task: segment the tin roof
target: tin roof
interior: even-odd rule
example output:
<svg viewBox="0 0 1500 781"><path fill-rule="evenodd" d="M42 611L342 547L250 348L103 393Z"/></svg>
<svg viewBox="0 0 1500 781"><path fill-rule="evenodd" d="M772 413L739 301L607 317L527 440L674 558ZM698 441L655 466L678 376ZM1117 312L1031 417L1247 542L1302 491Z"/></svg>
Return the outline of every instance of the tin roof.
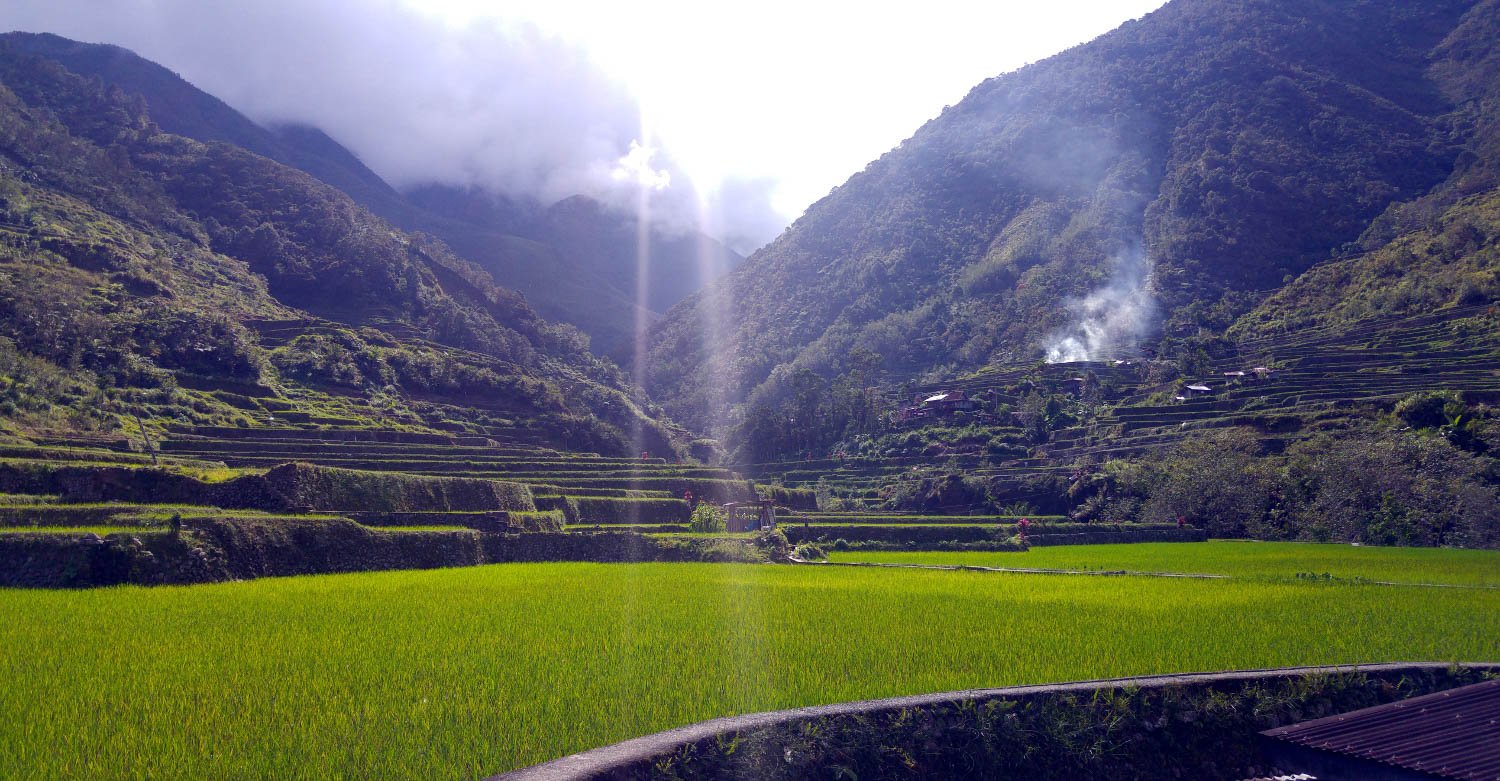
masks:
<svg viewBox="0 0 1500 781"><path fill-rule="evenodd" d="M1482 683L1262 732L1263 736L1307 748L1348 756L1449 779L1493 781L1500 776L1500 678Z"/></svg>
<svg viewBox="0 0 1500 781"><path fill-rule="evenodd" d="M950 393L946 392L935 394L923 400L923 403L928 403L945 400L949 397Z"/></svg>

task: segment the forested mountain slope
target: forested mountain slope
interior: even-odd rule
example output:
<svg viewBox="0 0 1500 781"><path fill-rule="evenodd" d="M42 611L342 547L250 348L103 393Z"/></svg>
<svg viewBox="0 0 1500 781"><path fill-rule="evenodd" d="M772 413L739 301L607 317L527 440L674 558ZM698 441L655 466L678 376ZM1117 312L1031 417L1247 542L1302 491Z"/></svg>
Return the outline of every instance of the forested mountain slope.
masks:
<svg viewBox="0 0 1500 781"><path fill-rule="evenodd" d="M1495 108L1486 79L1470 75L1494 46L1495 3L1468 0L1340 2L1292 0L1180 0L1081 47L985 83L810 209L795 225L717 285L674 309L655 334L649 365L650 391L677 416L701 427L739 420L730 410L776 404L796 393L804 369L827 380L951 376L989 364L1129 356L1144 348L1169 356L1201 348L1272 292L1337 254L1371 252L1415 230L1438 230L1452 197L1407 214L1391 207L1415 202L1494 157L1485 129ZM1483 283L1465 301L1495 296Z"/></svg>
<svg viewBox="0 0 1500 781"><path fill-rule="evenodd" d="M1421 198L1396 204L1374 221L1356 243L1342 247L1335 258L1312 269L1275 292L1237 322L1229 334L1236 339L1254 339L1309 328L1356 328L1362 320L1430 312L1447 307L1485 304L1500 300L1500 53L1500 4L1490 1L1479 6L1435 51L1430 76L1457 108L1450 119L1456 134L1466 140L1448 180Z"/></svg>
<svg viewBox="0 0 1500 781"><path fill-rule="evenodd" d="M653 319L704 283L703 267L711 279L743 259L714 240L693 231L680 232L658 226L649 233L654 258L645 313L638 310L635 283L635 222L580 196L550 206L527 199L515 199L481 190L433 185L399 193L341 145L316 128L298 125L264 128L163 67L116 46L76 42L51 34L7 33L0 40L9 51L53 60L74 72L142 97L153 120L166 132L205 142L225 142L311 174L403 230L433 234L493 276L502 286L522 292L547 319L572 323L594 338L596 350L627 357L637 318Z"/></svg>
<svg viewBox="0 0 1500 781"><path fill-rule="evenodd" d="M577 330L544 321L522 299L433 239L401 233L338 191L306 174L223 141L202 142L162 131L139 96L74 74L54 61L20 53L0 42L0 395L0 416L15 433L34 434L118 431L126 423L152 426L246 422L242 407L265 405L183 390L208 388L274 396L297 388L365 400L368 414L408 426L468 426L482 419L521 420L577 448L625 453L639 434L663 449L670 434L630 399L616 367L591 355ZM430 415L413 412L419 399Z"/></svg>

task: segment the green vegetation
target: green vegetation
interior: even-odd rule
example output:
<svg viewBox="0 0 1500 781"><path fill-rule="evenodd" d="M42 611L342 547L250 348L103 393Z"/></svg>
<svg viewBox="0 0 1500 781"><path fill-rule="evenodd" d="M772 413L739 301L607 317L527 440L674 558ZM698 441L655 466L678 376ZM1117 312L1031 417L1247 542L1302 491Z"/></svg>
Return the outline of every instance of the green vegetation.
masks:
<svg viewBox="0 0 1500 781"><path fill-rule="evenodd" d="M873 374L891 386L1039 360L1059 333L1072 333L1089 293L1148 271L1163 321L1106 335L1096 359L1127 357L1146 346L1188 370L1226 346L1219 338L1264 295L1337 254L1380 247L1415 229L1425 233L1391 248L1394 270L1326 319L1315 314L1318 302L1344 297L1324 286L1334 275L1310 278L1285 325L1357 316L1371 297L1370 313L1428 311L1433 303L1495 301L1492 219L1442 218L1454 199L1492 190L1496 145L1494 7L1458 0L1411 3L1385 0L1356 4L1178 3L1041 63L987 81L808 210L798 223L718 285L672 311L655 332L648 366L650 390L679 421L734 433L728 444L753 462L825 451L865 426L859 393ZM710 344L702 324L724 310L735 312L718 344ZM1424 288L1430 246L1440 248L1441 276ZM726 414L713 400L726 396L735 408Z"/></svg>
<svg viewBox="0 0 1500 781"><path fill-rule="evenodd" d="M689 533L698 534L719 534L727 531L727 517L724 511L713 505L705 502L693 509L688 526Z"/></svg>
<svg viewBox="0 0 1500 781"><path fill-rule="evenodd" d="M664 425L614 365L591 354L576 328L546 322L520 297L428 235L401 233L322 181L221 140L236 137L255 146L256 132L207 133L203 143L162 131L150 111L177 112L182 104L151 106L141 96L77 74L25 49L59 39L7 36L0 44L0 145L6 150L6 167L0 169L0 420L21 435L123 437L145 450L170 427L185 425L247 427L281 420L432 429L486 425L500 415L519 416L573 449L620 454L630 451L636 430L656 452L671 453L686 435ZM219 105L215 121L230 122Z"/></svg>
<svg viewBox="0 0 1500 781"><path fill-rule="evenodd" d="M377 531L398 533L409 532L473 532L473 530L461 526L443 525L405 525L401 526L384 526L376 527Z"/></svg>
<svg viewBox="0 0 1500 781"><path fill-rule="evenodd" d="M1138 544L1042 547L1014 553L972 552L830 552L830 559L839 562L865 562L983 566L987 567L1180 573L1229 575L1235 578L1284 580L1292 578L1327 575L1337 579L1500 587L1500 552L1271 542L1212 541L1205 543L1142 543Z"/></svg>
<svg viewBox="0 0 1500 781"><path fill-rule="evenodd" d="M1491 659L1500 654L1500 591L1396 588L1329 582L1015 576L962 572L811 567L548 564L280 579L184 588L0 592L0 723L19 727L0 730L0 776L150 776L160 778L247 777L477 777L652 731L724 714L909 693L1171 671L1410 659Z"/></svg>
<svg viewBox="0 0 1500 781"><path fill-rule="evenodd" d="M511 524L526 531L535 532L559 532L564 529L565 519L563 511L559 510L526 511L522 510L512 510L507 512Z"/></svg>
<svg viewBox="0 0 1500 781"><path fill-rule="evenodd" d="M1348 431L1311 437L1277 454L1265 453L1265 443L1250 430L1226 429L1187 437L1176 447L1099 476L1083 490L1098 492L1086 511L1097 517L1120 521L1184 519L1215 536L1362 542L1377 545L1444 545L1458 547L1494 547L1500 544L1500 525L1494 516L1500 500L1493 478L1497 462L1456 447L1465 440L1432 432Z"/></svg>
<svg viewBox="0 0 1500 781"><path fill-rule="evenodd" d="M0 534L39 534L81 536L92 534L102 536L117 534L139 535L152 534L165 534L169 531L166 527L107 525L60 526L35 525L37 526L0 526Z"/></svg>
<svg viewBox="0 0 1500 781"><path fill-rule="evenodd" d="M612 524L617 523L644 524L680 523L688 521L688 506L683 500L668 498L597 497L575 496L578 522L583 524L594 523Z"/></svg>

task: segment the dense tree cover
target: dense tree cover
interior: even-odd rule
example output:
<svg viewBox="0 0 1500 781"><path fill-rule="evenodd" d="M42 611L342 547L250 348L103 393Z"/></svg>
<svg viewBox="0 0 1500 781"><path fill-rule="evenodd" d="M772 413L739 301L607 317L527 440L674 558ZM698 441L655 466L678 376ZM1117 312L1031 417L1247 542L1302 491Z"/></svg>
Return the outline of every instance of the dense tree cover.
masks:
<svg viewBox="0 0 1500 781"><path fill-rule="evenodd" d="M1479 436L1464 439L1437 426L1402 431L1372 429L1316 437L1295 443L1283 453L1266 453L1263 442L1250 432L1233 429L1202 434L1161 455L1132 464L1118 463L1092 477L1084 515L1104 520L1170 521L1179 518L1206 529L1214 536L1361 542L1366 544L1483 547L1500 546L1500 525L1493 512L1500 503L1500 462L1472 451L1492 446Z"/></svg>
<svg viewBox="0 0 1500 781"><path fill-rule="evenodd" d="M742 446L734 455L738 462L762 462L795 455L822 454L834 443L884 431L887 427L887 407L885 398L876 387L879 357L866 351L850 357L851 369L830 381L807 369L794 369L794 375L780 386L785 392L780 398L762 397L750 408L734 438Z"/></svg>
<svg viewBox="0 0 1500 781"><path fill-rule="evenodd" d="M655 333L648 367L650 390L677 417L726 431L785 401L805 369L830 380L848 371L842 360L858 346L881 356L883 371L896 376L942 376L994 362L1035 360L1058 330L1077 319L1085 297L1114 280L1128 289L1136 281L1162 309L1159 330L1146 325L1113 344L1122 353L1141 343L1189 353L1205 347L1194 339L1221 334L1265 294L1352 243L1391 205L1417 200L1489 149L1479 121L1494 111L1472 97L1491 82L1459 75L1492 50L1497 3L1450 0L1429 3L1262 0L1180 0L1091 43L986 83L815 205L783 235L716 286L675 309Z"/></svg>
<svg viewBox="0 0 1500 781"><path fill-rule="evenodd" d="M136 389L160 389L160 403L190 412L176 393L175 373L245 383L288 381L371 394L391 392L496 410L555 427L564 441L610 452L630 452L639 434L658 452L671 453L673 433L649 417L658 414L632 395L617 367L588 353L588 339L572 327L546 322L521 298L429 236L402 234L325 183L225 142L203 143L160 131L141 97L70 72L56 62L19 53L0 40L0 336L11 353L4 378L11 410L34 412L83 403L78 387L106 393L108 402L94 408L123 414ZM301 337L268 352L246 321L310 322L307 313L357 328ZM24 381L8 371L48 366L73 377L66 395L57 383Z"/></svg>

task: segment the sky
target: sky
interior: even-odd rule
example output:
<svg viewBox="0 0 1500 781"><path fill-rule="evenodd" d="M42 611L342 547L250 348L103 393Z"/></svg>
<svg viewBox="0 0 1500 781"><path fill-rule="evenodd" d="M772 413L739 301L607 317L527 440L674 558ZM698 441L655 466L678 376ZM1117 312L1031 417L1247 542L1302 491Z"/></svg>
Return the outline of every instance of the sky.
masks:
<svg viewBox="0 0 1500 781"><path fill-rule="evenodd" d="M0 8L0 29L52 32L79 40L118 44L160 63L263 124L304 123L321 128L398 188L438 182L551 201L581 192L624 208L648 191L657 217L684 227L700 227L745 252L771 239L805 209L982 82L1091 39L1162 5L1164 0L1110 0L869 2L644 0L629 3L577 0L7 0Z"/></svg>

